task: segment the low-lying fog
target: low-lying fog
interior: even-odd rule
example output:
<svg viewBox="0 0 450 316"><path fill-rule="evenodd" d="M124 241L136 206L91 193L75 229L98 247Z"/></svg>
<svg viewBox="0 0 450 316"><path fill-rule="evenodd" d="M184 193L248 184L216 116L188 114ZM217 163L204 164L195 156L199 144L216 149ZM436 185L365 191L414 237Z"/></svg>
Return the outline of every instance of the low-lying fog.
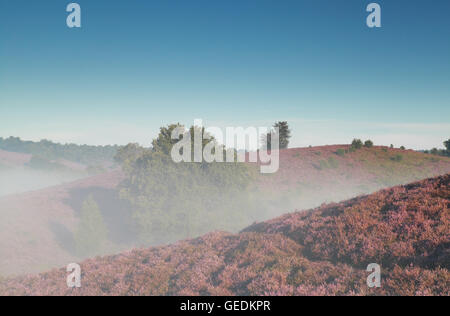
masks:
<svg viewBox="0 0 450 316"><path fill-rule="evenodd" d="M50 172L38 170L34 170L25 168L14 168L16 169L0 170L0 197L2 196L27 192L57 185L76 180L82 177L81 175L74 174L63 172Z"/></svg>

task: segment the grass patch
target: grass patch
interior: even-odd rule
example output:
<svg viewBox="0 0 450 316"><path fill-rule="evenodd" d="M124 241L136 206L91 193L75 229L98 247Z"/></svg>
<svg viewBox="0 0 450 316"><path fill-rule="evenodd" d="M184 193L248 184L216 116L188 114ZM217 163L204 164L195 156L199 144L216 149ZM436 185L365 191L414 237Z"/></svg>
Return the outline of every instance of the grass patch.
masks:
<svg viewBox="0 0 450 316"><path fill-rule="evenodd" d="M393 161L397 162L401 162L403 159L403 155L399 154L396 155L391 157L390 159Z"/></svg>

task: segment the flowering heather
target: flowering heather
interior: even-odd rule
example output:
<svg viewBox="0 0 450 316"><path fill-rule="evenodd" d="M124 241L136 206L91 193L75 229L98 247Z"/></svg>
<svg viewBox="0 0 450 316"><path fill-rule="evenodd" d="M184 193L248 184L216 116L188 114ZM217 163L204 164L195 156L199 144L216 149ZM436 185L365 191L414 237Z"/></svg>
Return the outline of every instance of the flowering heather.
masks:
<svg viewBox="0 0 450 316"><path fill-rule="evenodd" d="M268 222L253 225L237 235L220 232L212 233L200 238L185 241L169 246L133 251L119 255L88 260L82 263L82 287L78 289L67 289L65 268L34 276L25 276L0 282L0 295L450 295L450 275L449 271L450 253L450 191L449 187L450 175L440 177L386 190L338 204L327 205L314 210L286 215ZM369 289L366 284L366 264L373 262L380 264L382 268L381 288Z"/></svg>
<svg viewBox="0 0 450 316"><path fill-rule="evenodd" d="M350 144L319 147L286 149L280 152L280 169L278 173L270 175L262 175L257 172L255 190L250 193L249 200L256 206L251 209L240 210L240 201L234 199L230 214L235 215L241 213L246 219L237 220L231 216L213 224L203 215L202 220L208 224L199 224L198 234L183 235L172 240L199 236L214 230L223 230L237 232L256 221L262 221L274 218L294 209L302 210L316 207L324 203L343 201L362 194L369 194L384 188L450 173L450 158L434 156L418 152L383 147L363 148L353 152L349 152ZM82 205L73 204L73 201L82 201L93 193L104 215L111 214L110 221L116 223L118 213L127 216L130 212L129 206L119 210L119 203L111 196L116 194L118 184L126 178L122 171L114 171L58 186L12 196L0 197L0 276L15 276L27 273L38 273L62 266L69 262L81 261L70 249L70 235L76 231L79 220L78 212ZM121 242L112 241L105 251L97 255L116 253L137 247L137 242ZM0 167L15 161L23 165L30 156L13 154L0 151ZM109 227L109 231L121 233L122 226ZM403 158L400 162L391 159L401 154ZM165 245L169 240L162 240Z"/></svg>
<svg viewBox="0 0 450 316"><path fill-rule="evenodd" d="M263 233L281 233L291 238L304 247L309 258L346 263L361 268L372 262L380 263L385 267L392 267L397 264L403 266L413 264L426 268L432 268L439 266L450 269L449 245L450 241L450 219L449 202L450 194L449 183L450 175L440 177L382 191L375 194L357 198L338 204L327 205L311 211L289 214L277 219L250 227L245 231L253 231Z"/></svg>

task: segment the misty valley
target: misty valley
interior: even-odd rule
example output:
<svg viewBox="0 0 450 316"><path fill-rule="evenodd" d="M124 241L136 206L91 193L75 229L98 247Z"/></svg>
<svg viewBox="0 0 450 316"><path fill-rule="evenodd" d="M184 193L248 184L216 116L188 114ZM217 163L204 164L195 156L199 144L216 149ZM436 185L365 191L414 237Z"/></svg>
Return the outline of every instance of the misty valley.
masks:
<svg viewBox="0 0 450 316"><path fill-rule="evenodd" d="M390 187L444 174L450 171L450 159L442 155L433 155L415 151L374 145L371 141L355 141L350 145L344 145L283 149L279 152L280 170L273 174L262 174L257 162L207 163L174 163L169 155L174 141L167 136L179 125L163 126L149 149L135 144L125 146L93 147L62 145L50 142L27 142L16 138L0 139L0 204L0 276L14 276L45 271L89 258L149 247L162 246L220 231L236 234L250 226L291 212L318 207L326 203L335 203Z"/></svg>

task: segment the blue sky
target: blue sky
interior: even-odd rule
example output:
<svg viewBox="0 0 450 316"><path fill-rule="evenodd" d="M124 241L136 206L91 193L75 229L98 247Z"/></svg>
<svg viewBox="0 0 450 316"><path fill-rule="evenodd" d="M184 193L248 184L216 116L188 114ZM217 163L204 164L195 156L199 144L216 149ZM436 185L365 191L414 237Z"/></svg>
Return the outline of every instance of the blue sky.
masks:
<svg viewBox="0 0 450 316"><path fill-rule="evenodd" d="M442 141L450 137L450 0L421 1L378 1L382 8L382 29L369 29L366 25L366 6L372 1L352 0L305 1L297 0L243 0L97 1L78 0L82 10L82 29L69 29L66 25L66 7L71 1L54 0L38 1L0 0L0 136L5 137L12 135L35 140L45 138L61 142L104 144L138 142L148 146L160 126L174 122L189 124L200 117L209 126L265 126L276 120L288 120L293 130L292 146L319 145L350 142L353 137L370 138L380 144L421 148L442 147Z"/></svg>

